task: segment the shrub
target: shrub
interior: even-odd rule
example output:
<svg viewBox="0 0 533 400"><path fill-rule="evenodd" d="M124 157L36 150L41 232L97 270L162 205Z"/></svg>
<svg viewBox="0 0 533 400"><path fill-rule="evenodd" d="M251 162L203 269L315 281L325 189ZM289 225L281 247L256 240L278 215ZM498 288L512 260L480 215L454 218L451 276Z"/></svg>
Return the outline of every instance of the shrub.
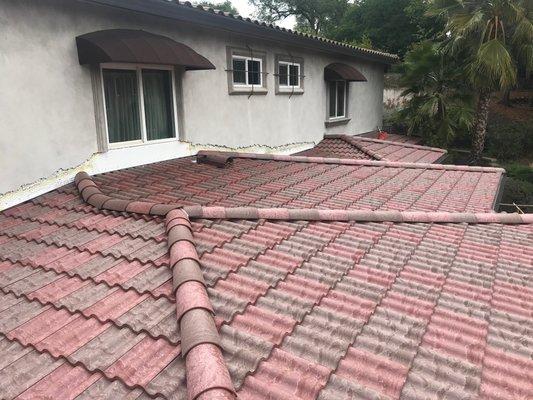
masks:
<svg viewBox="0 0 533 400"><path fill-rule="evenodd" d="M533 184L533 168L526 165L518 164L512 164L504 166L507 172L508 177L528 182Z"/></svg>
<svg viewBox="0 0 533 400"><path fill-rule="evenodd" d="M510 204L512 203L529 205L533 204L533 183L509 177L507 178L505 183L504 190L501 202Z"/></svg>
<svg viewBox="0 0 533 400"><path fill-rule="evenodd" d="M533 155L533 121L522 122L518 121L512 121L502 117L496 116L490 120L487 129L487 153L501 160L515 160L521 157Z"/></svg>

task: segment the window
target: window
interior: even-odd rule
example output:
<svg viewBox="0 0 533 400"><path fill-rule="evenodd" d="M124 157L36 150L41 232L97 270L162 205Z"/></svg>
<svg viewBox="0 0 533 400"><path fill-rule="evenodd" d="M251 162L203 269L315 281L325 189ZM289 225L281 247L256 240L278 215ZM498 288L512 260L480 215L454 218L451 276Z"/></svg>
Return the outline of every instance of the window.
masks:
<svg viewBox="0 0 533 400"><path fill-rule="evenodd" d="M278 80L280 89L288 88L289 89L296 88L300 88L300 64L296 63L292 63L283 61L278 61Z"/></svg>
<svg viewBox="0 0 533 400"><path fill-rule="evenodd" d="M329 81L329 119L344 118L346 117L346 81Z"/></svg>
<svg viewBox="0 0 533 400"><path fill-rule="evenodd" d="M233 56L232 62L233 78L233 82L234 86L262 86L262 59L249 57Z"/></svg>
<svg viewBox="0 0 533 400"><path fill-rule="evenodd" d="M246 95L249 97L252 95L264 95L268 93L267 88L266 57L266 53L249 48L235 48L226 46L227 56L228 92L232 95Z"/></svg>
<svg viewBox="0 0 533 400"><path fill-rule="evenodd" d="M302 95L304 92L304 59L300 57L296 57L291 55L281 54L277 54L275 57L275 84L276 94L293 96L291 95Z"/></svg>
<svg viewBox="0 0 533 400"><path fill-rule="evenodd" d="M128 66L116 65L102 68L102 77L104 94L108 141L109 145L130 144L138 144L153 141L176 138L176 134L173 73L171 67L162 67Z"/></svg>

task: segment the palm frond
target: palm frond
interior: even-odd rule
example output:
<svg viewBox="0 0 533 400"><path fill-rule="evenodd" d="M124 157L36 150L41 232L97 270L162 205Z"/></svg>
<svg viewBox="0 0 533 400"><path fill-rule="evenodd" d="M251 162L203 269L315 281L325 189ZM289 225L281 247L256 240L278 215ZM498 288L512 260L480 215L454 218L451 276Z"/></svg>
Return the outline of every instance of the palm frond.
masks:
<svg viewBox="0 0 533 400"><path fill-rule="evenodd" d="M472 81L476 86L492 90L504 89L510 87L516 83L516 68L513 62L511 55L502 42L496 39L493 39L480 46L474 61L471 66L470 71L470 76Z"/></svg>

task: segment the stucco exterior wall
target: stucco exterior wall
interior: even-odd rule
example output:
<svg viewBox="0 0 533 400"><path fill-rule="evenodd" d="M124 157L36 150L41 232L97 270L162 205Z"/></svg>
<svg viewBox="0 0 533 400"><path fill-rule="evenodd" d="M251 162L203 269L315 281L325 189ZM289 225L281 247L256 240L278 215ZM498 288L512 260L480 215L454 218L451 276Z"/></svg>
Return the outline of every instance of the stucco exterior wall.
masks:
<svg viewBox="0 0 533 400"><path fill-rule="evenodd" d="M233 148L262 147L275 148L289 144L318 142L327 133L362 133L375 129L382 121L383 64L362 62L332 57L324 53L302 51L253 38L247 38L227 32L210 30L147 15L66 0L3 0L0 4L0 128L2 133L0 137L0 194L51 176L59 170L73 168L93 159L98 150L93 92L89 67L79 65L74 37L96 30L118 28L141 29L168 36L191 47L207 58L216 66L216 70L184 72L182 83L182 99L183 107L181 140L197 145L215 145ZM267 95L228 95L226 46L247 47L267 52ZM351 120L347 125L326 128L326 85L323 79L323 70L326 65L336 61L354 64L367 78L367 83L350 83L348 107ZM276 54L290 54L304 58L305 90L304 95L275 95L274 58ZM98 171L188 154L181 143L170 143L164 148L154 146L149 158L135 158L139 150L109 152L97 160L100 166L113 159Z"/></svg>

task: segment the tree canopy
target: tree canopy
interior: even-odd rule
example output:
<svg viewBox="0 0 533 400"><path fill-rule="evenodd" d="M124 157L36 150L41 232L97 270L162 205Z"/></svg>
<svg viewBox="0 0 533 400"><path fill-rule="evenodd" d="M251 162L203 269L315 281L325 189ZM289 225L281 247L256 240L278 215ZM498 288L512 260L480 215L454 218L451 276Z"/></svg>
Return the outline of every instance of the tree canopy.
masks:
<svg viewBox="0 0 533 400"><path fill-rule="evenodd" d="M234 14L238 14L238 10L233 6L230 0L226 0L222 2L200 1L195 3L195 4L214 9Z"/></svg>
<svg viewBox="0 0 533 400"><path fill-rule="evenodd" d="M427 2L423 0L360 0L352 5L348 10L333 33L336 39L356 43L368 37L374 48L397 54L403 57L413 43L430 38L440 31L441 24L437 18L428 18L425 14L428 8Z"/></svg>
<svg viewBox="0 0 533 400"><path fill-rule="evenodd" d="M295 16L297 21L296 30L313 33L333 39L386 51L403 56L412 44L431 37L441 30L442 26L437 17L427 17L428 1L424 0L360 0L353 2L346 0L249 0L258 10L257 18L270 22L274 22L290 16Z"/></svg>
<svg viewBox="0 0 533 400"><path fill-rule="evenodd" d="M264 21L271 22L275 22L291 16L296 17L297 24L295 28L300 31L327 36L333 31L338 23L346 12L349 5L347 0L249 0L250 4L254 5L258 9L257 17Z"/></svg>

